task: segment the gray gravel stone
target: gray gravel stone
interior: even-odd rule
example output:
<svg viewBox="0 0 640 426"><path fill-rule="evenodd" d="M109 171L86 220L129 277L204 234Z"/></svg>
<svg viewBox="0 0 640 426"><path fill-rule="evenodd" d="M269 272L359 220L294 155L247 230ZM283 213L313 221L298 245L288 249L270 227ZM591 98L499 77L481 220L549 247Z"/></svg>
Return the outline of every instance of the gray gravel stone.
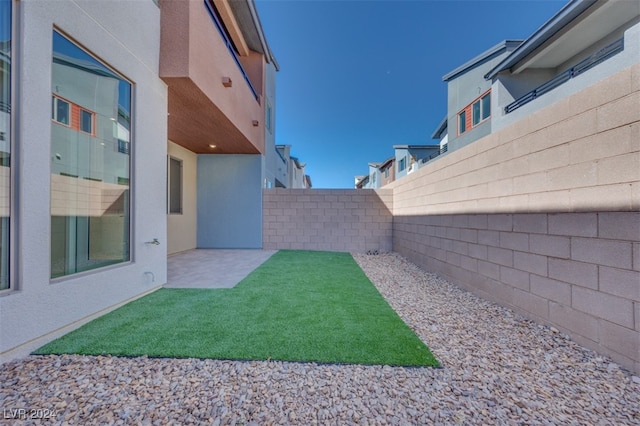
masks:
<svg viewBox="0 0 640 426"><path fill-rule="evenodd" d="M606 425L640 424L640 385L639 380L608 359L579 346L557 331L536 324L504 308L480 299L417 267L394 253L371 256L354 254L355 258L383 295L403 319L430 348L442 364L442 368L394 368L387 366L325 365L271 361L252 362L188 359L170 359L64 356L32 356L0 366L0 406L3 410L1 424L95 424L140 425L191 424L238 425L293 424L310 425L359 424L366 425L449 424ZM52 412L56 417L43 420L32 418ZM20 417L19 408L26 409L26 420Z"/></svg>

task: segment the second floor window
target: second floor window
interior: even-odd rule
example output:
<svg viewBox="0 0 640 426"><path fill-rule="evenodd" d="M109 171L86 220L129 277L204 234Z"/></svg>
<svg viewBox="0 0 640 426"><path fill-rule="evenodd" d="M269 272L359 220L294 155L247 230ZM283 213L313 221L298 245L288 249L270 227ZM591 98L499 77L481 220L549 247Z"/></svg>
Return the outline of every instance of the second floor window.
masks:
<svg viewBox="0 0 640 426"><path fill-rule="evenodd" d="M57 97L53 96L52 99L53 104L52 107L52 119L57 122L64 125L69 126L70 124L70 104L67 102Z"/></svg>
<svg viewBox="0 0 640 426"><path fill-rule="evenodd" d="M458 113L458 134L460 135L480 124L491 116L491 93L489 90Z"/></svg>

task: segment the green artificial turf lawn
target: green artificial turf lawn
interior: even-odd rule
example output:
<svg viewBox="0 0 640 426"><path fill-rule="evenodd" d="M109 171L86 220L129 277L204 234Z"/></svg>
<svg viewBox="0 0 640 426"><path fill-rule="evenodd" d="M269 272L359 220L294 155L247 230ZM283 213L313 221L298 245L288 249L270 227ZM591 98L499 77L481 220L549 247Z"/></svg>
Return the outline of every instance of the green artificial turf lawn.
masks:
<svg viewBox="0 0 640 426"><path fill-rule="evenodd" d="M108 354L120 356L181 357L245 360L274 360L331 363L378 364L401 366L438 366L437 361L426 346L389 306L348 253L279 251L234 288L228 289L161 289L99 318L37 350L34 354L59 354L66 353L96 355Z"/></svg>

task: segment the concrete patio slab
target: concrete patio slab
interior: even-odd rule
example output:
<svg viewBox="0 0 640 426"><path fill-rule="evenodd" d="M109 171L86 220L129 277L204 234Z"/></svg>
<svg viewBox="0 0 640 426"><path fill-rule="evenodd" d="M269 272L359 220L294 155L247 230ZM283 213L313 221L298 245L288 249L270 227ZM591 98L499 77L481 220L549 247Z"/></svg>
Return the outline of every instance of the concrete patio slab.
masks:
<svg viewBox="0 0 640 426"><path fill-rule="evenodd" d="M232 288L250 273L273 255L278 250L240 249L197 249L168 256L168 276L166 288Z"/></svg>

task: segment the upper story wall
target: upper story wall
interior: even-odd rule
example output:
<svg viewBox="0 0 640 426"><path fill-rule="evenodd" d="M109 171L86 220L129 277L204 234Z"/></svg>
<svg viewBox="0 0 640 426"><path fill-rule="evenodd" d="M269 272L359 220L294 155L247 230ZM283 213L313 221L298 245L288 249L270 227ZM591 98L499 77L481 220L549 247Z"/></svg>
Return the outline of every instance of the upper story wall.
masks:
<svg viewBox="0 0 640 426"><path fill-rule="evenodd" d="M493 68L513 50L513 46L503 49L483 59L471 68L467 70L463 73L448 80L447 85L447 131L450 150L454 150L464 146L490 133L491 133L491 116L472 128L468 128L463 134L460 134L459 127L458 114L474 101L491 89L491 82L486 80L484 76L487 72Z"/></svg>
<svg viewBox="0 0 640 426"><path fill-rule="evenodd" d="M636 64L528 116L513 124L428 164L416 172L387 186L394 189L394 215L485 213L609 211L627 211L640 209L640 79L640 64Z"/></svg>
<svg viewBox="0 0 640 426"><path fill-rule="evenodd" d="M637 63L640 57L640 18L636 17L599 40L577 54L567 59L557 67L551 68L531 68L523 70L518 74L502 73L497 75L492 85L493 102L492 121L492 130L496 131L519 121L538 110L544 108L618 72ZM623 37L623 50L530 102L505 115L504 108L510 103L551 79L560 73L565 71L606 46Z"/></svg>
<svg viewBox="0 0 640 426"><path fill-rule="evenodd" d="M169 86L169 136L171 140L196 153L245 153L250 154L265 153L264 117L264 77L266 60L263 54L251 51L237 61L217 27L215 20L204 2L199 0L179 1L161 0L161 42L160 75ZM209 145L217 146L213 152ZM256 90L254 94L251 85ZM245 77L251 82L250 86Z"/></svg>

